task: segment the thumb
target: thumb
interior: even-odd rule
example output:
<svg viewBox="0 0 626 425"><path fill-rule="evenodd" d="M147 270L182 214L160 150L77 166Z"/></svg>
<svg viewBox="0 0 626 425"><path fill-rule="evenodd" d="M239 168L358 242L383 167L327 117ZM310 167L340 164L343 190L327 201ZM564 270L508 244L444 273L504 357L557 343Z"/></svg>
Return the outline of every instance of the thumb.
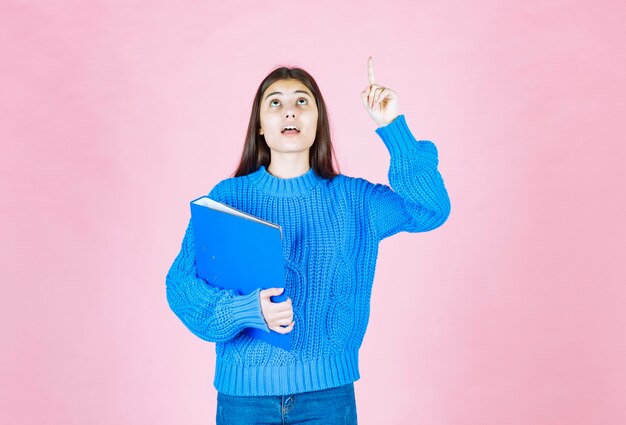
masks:
<svg viewBox="0 0 626 425"><path fill-rule="evenodd" d="M267 288L269 289L262 290L261 293L262 296L267 297L279 295L284 292L284 288Z"/></svg>

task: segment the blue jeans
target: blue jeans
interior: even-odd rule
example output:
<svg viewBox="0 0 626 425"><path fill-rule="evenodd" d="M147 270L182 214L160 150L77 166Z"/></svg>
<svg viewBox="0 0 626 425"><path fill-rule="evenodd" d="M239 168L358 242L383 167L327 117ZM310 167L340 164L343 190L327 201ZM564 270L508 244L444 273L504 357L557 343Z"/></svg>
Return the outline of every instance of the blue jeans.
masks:
<svg viewBox="0 0 626 425"><path fill-rule="evenodd" d="M218 392L216 421L216 425L289 425L293 424L326 425L357 425L357 416L353 382L342 386L321 390L281 396L232 396Z"/></svg>

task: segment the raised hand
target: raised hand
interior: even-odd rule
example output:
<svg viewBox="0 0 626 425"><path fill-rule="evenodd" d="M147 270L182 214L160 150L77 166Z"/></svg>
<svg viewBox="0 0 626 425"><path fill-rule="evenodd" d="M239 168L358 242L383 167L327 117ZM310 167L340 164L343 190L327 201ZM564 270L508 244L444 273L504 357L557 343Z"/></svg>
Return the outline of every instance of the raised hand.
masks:
<svg viewBox="0 0 626 425"><path fill-rule="evenodd" d="M366 110L379 127L387 125L391 122L398 116L397 109L397 93L390 89L376 84L372 57L368 57L368 73L369 85L361 93L363 104Z"/></svg>

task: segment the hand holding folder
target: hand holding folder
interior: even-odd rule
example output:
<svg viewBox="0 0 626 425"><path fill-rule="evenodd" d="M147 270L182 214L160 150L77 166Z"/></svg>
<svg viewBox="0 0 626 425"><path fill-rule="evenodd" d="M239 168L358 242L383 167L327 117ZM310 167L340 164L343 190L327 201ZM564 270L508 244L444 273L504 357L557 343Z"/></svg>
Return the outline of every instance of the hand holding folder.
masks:
<svg viewBox="0 0 626 425"><path fill-rule="evenodd" d="M280 226L261 219L204 196L190 202L196 254L197 275L211 285L223 289L231 289L242 295L248 294L259 288L285 288L285 274L282 244L282 230ZM257 328L245 328L244 332L252 337L257 338L286 350L291 350L291 333L281 334L272 330L269 333ZM271 297L272 301L278 302L287 300L286 290L280 295Z"/></svg>

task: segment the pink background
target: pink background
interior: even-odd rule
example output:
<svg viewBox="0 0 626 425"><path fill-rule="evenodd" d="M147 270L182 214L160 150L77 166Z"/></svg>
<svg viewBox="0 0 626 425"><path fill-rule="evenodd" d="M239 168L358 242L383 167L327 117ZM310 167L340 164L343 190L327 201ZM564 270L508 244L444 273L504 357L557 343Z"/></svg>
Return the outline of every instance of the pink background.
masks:
<svg viewBox="0 0 626 425"><path fill-rule="evenodd" d="M451 199L451 216L441 228L422 234L402 233L382 242L374 287L370 323L360 355L361 378L355 385L360 424L539 425L626 424L626 227L624 223L626 196L624 117L626 104L624 2L526 1L512 5L499 1L359 2L195 1L58 1L52 2L3 2L0 27L0 93L2 281L0 308L0 424L210 424L215 420L214 345L192 335L168 308L164 278L179 248L189 215L188 203L234 171L242 146L254 92L263 77L277 65L301 66L315 77L328 104L335 146L342 173L386 184L389 156L361 102L360 93L367 85L367 57L372 54L379 83L398 91L400 108L416 138L433 140L439 149L441 170Z"/></svg>

